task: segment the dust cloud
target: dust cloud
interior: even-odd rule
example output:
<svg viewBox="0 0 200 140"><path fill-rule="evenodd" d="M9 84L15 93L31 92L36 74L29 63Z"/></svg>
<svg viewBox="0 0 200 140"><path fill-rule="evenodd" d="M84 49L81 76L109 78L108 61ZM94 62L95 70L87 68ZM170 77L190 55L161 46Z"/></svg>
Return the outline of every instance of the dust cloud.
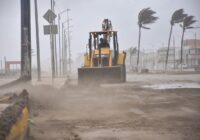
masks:
<svg viewBox="0 0 200 140"><path fill-rule="evenodd" d="M197 140L200 138L199 131L200 106L199 99L200 101L199 89L192 89L188 88L180 89L161 89L143 88L144 85L151 85L161 83L193 82L200 83L198 74L180 75L154 74L142 74L138 75L132 74L128 74L128 82L121 84L107 84L88 86L77 86L77 80L66 81L66 79L59 79L55 81L54 86L50 85L52 79L47 79L41 82L35 82L20 85L17 87L4 90L1 93L12 91L20 91L25 88L29 91L31 104L31 121L30 125L31 131L31 140L53 140L57 139L84 140L91 140L96 139L100 140L111 139L124 139L128 140L137 139L153 139L161 139L165 140L174 139L180 140L185 139L190 139Z"/></svg>

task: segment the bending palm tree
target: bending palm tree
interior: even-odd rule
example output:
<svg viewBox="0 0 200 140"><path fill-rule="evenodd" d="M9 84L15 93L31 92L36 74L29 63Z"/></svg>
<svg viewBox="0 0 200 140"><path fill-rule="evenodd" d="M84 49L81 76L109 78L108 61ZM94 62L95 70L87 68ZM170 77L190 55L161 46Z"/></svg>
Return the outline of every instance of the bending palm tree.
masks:
<svg viewBox="0 0 200 140"><path fill-rule="evenodd" d="M196 22L196 20L194 20L194 16L186 16L183 21L183 24L181 26L183 30L182 32L181 47L181 58L180 62L181 66L181 71L182 69L182 65L183 59L182 61L183 57L183 46L184 34L186 29L190 29L195 28L191 26L192 24Z"/></svg>
<svg viewBox="0 0 200 140"><path fill-rule="evenodd" d="M140 48L141 32L141 28L146 29L150 29L150 28L143 26L145 25L153 23L159 18L154 16L155 13L157 13L149 8L145 8L141 10L138 15L138 19L139 33L138 45L138 49L137 64L137 69L139 65Z"/></svg>
<svg viewBox="0 0 200 140"><path fill-rule="evenodd" d="M173 26L176 22L177 23L183 22L184 18L188 15L184 14L184 10L182 9L178 9L180 10L176 10L173 14L171 18L170 24L171 24L170 32L169 36L168 45L166 57L165 68L166 71L167 69L168 57L170 44L172 32Z"/></svg>

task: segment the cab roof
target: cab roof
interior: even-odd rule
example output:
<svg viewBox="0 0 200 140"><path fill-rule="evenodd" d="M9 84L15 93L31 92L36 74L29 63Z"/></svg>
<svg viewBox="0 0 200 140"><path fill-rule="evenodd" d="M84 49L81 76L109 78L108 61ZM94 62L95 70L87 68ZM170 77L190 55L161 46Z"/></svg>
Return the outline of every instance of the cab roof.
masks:
<svg viewBox="0 0 200 140"><path fill-rule="evenodd" d="M93 32L89 32L89 33L94 35L97 34L98 35L112 33L117 33L117 31L91 31Z"/></svg>

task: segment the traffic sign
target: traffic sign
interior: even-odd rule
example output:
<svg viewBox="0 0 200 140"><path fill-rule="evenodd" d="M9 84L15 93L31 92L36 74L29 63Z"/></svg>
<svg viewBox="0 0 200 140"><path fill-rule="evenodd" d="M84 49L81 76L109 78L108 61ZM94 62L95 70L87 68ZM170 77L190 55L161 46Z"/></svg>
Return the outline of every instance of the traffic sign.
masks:
<svg viewBox="0 0 200 140"><path fill-rule="evenodd" d="M58 30L57 25L44 25L44 34L46 35L53 34L57 34L58 32Z"/></svg>
<svg viewBox="0 0 200 140"><path fill-rule="evenodd" d="M43 18L44 16L44 20L45 18L49 23L53 23L54 19L57 17L55 13L51 10L50 9L44 14Z"/></svg>

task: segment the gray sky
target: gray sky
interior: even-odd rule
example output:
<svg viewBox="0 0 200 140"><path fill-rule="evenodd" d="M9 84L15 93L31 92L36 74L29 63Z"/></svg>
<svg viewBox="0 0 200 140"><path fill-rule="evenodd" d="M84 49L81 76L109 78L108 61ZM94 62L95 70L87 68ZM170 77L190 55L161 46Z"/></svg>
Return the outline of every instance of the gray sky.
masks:
<svg viewBox="0 0 200 140"><path fill-rule="evenodd" d="M173 12L178 9L183 8L187 14L194 15L196 20L199 21L193 25L200 27L200 0L55 0L56 2L55 12L57 13L67 8L71 8L70 15L72 19L71 25L73 25L72 40L72 57L76 58L77 54L84 52L88 39L88 32L91 31L101 30L101 24L103 19L107 18L111 19L114 29L120 31L118 33L120 49L123 50L127 49L131 46L137 46L138 35L137 16L139 11L144 8L149 7L157 12L159 19L155 24L149 25L151 28L151 30L143 30L142 33L141 47L149 50L156 49L163 46L167 44L170 26L169 21ZM1 30L0 39L0 59L6 56L8 60L20 60L20 0L0 0L0 32ZM43 25L49 24L42 18L44 14L50 7L50 0L38 0L39 16L40 41L41 51L41 60L43 68L47 68L47 64L50 64L50 55L49 36L43 35ZM36 52L35 37L34 1L35 0L31 0L32 14L32 47ZM178 25L176 25L173 34L176 39L176 45L180 47L181 29ZM185 38L194 38L195 31L199 40L200 38L200 28L195 30L188 30L186 33ZM66 14L62 14L62 21L66 21ZM36 58L34 55L33 60L33 64L35 66Z"/></svg>

